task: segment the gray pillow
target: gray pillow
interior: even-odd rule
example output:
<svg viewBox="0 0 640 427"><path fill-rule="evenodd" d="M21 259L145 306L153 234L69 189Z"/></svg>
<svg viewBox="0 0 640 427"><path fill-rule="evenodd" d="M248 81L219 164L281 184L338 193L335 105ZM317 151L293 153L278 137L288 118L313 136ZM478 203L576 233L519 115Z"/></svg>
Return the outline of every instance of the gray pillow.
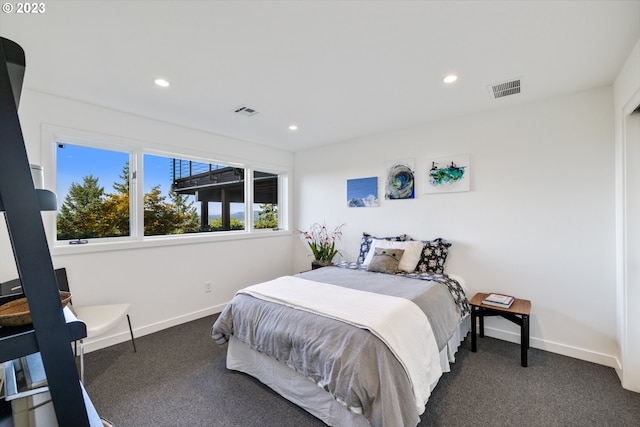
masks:
<svg viewBox="0 0 640 427"><path fill-rule="evenodd" d="M398 266L404 252L404 249L397 249L375 248L374 256L368 266L367 271L387 273L396 273L398 270Z"/></svg>

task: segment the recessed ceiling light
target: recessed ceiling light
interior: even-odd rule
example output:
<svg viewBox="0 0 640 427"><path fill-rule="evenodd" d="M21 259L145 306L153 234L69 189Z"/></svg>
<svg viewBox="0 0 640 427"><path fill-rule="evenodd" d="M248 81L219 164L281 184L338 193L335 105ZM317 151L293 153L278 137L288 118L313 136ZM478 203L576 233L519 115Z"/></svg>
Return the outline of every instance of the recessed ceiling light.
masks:
<svg viewBox="0 0 640 427"><path fill-rule="evenodd" d="M154 81L155 84L161 87L166 87L170 86L170 82L165 79L161 78L156 78Z"/></svg>
<svg viewBox="0 0 640 427"><path fill-rule="evenodd" d="M298 126L294 124L292 124L288 126L288 129L292 131L294 131L298 130Z"/></svg>
<svg viewBox="0 0 640 427"><path fill-rule="evenodd" d="M450 74L452 75L447 75L447 76L443 78L443 82L446 83L451 83L455 82L458 78L458 76L456 75Z"/></svg>

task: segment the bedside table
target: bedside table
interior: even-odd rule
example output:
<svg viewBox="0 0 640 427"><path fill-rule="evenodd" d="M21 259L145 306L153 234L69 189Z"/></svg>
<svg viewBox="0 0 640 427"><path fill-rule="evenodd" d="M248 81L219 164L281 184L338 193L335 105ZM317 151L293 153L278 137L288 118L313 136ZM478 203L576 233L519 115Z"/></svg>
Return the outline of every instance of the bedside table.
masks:
<svg viewBox="0 0 640 427"><path fill-rule="evenodd" d="M521 364L524 368L528 366L527 355L528 357L529 341L530 337L529 320L531 308L531 301L516 298L509 308L500 308L483 304L482 300L487 297L490 293L476 293L470 301L471 313L471 347L473 353L477 351L476 323L478 318L480 323L479 332L480 337L484 337L484 316L500 316L520 326L521 330Z"/></svg>

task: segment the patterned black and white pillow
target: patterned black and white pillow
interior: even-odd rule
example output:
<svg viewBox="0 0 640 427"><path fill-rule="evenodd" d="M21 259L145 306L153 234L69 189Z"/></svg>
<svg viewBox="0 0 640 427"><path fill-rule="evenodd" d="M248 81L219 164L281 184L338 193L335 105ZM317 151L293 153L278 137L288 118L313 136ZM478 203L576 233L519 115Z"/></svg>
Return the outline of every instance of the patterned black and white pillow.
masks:
<svg viewBox="0 0 640 427"><path fill-rule="evenodd" d="M416 267L416 271L421 272L428 272L432 273L443 274L446 260L448 255L448 248L453 244L441 238L438 238L430 241L423 241L424 245L420 260Z"/></svg>
<svg viewBox="0 0 640 427"><path fill-rule="evenodd" d="M404 234L398 236L386 237L379 237L373 236L367 233L363 232L363 235L361 239L361 243L357 263L360 264L364 263L364 261L371 248L371 245L374 239L381 239L392 241L405 241L409 240L408 235Z"/></svg>

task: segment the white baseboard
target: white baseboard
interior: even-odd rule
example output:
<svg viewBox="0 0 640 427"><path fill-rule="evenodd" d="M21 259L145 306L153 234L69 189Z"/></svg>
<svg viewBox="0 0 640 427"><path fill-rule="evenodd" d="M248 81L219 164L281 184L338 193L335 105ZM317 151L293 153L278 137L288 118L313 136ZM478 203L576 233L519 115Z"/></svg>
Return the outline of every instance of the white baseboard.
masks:
<svg viewBox="0 0 640 427"><path fill-rule="evenodd" d="M609 355L585 349L540 339L534 337L530 337L530 347L594 363L610 367L617 370L619 366L617 359L614 355ZM520 344L520 334L509 331L488 327L485 324L485 335L494 338L518 344Z"/></svg>
<svg viewBox="0 0 640 427"><path fill-rule="evenodd" d="M224 308L226 304L222 304L216 306L168 319L152 324L140 327L135 327L135 317L131 318L134 336L136 338L163 330L175 326L195 320L221 312ZM128 328L113 335L108 335L84 340L84 354L97 350L131 340Z"/></svg>
<svg viewBox="0 0 640 427"><path fill-rule="evenodd" d="M617 357L585 349L536 338L530 336L530 347L538 349L610 367L616 369L619 376L622 370ZM227 304L221 304L212 307L169 319L142 327L135 327L135 319L132 320L134 334L136 338L208 316L221 312ZM86 340L84 348L86 353L131 340L128 329L112 335ZM520 343L520 334L512 332L485 326L485 335L494 338L518 344Z"/></svg>

